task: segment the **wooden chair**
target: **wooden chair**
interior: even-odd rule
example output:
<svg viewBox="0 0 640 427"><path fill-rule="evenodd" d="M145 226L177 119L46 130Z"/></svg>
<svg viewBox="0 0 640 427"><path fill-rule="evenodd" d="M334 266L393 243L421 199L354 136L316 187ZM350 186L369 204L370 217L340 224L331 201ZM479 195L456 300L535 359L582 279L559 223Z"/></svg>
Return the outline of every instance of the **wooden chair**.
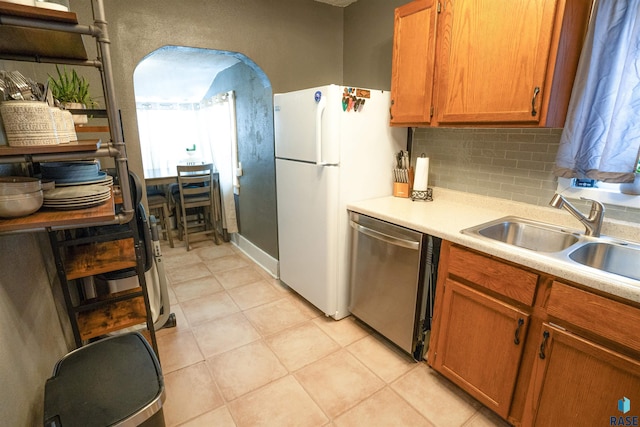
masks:
<svg viewBox="0 0 640 427"><path fill-rule="evenodd" d="M165 237L169 242L171 248L174 247L173 237L171 225L169 204L169 200L166 194L159 190L153 187L147 187L147 201L150 214L154 214L158 218L158 223Z"/></svg>
<svg viewBox="0 0 640 427"><path fill-rule="evenodd" d="M215 185L214 178L214 167L212 163L202 165L195 165L177 166L177 172L179 196L176 209L179 237L184 240L188 252L190 248L189 237L204 234L214 234L214 242L218 243L218 237L216 231Z"/></svg>

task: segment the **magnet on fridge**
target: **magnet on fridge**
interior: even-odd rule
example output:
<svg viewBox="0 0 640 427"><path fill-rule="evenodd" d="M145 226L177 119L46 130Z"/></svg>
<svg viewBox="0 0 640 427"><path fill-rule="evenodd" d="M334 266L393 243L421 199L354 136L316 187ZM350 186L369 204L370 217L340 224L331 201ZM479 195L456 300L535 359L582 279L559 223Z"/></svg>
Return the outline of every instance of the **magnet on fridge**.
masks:
<svg viewBox="0 0 640 427"><path fill-rule="evenodd" d="M316 91L314 95L315 102L317 103L321 100L322 96L322 95L321 91Z"/></svg>

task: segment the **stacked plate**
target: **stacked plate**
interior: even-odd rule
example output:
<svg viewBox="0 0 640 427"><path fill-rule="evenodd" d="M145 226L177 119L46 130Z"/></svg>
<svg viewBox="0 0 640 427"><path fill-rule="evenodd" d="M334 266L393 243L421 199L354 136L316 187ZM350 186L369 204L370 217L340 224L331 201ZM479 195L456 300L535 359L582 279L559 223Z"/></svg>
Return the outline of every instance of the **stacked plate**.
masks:
<svg viewBox="0 0 640 427"><path fill-rule="evenodd" d="M113 186L113 177L109 175L104 171L100 171L99 176L95 179L88 181L73 181L67 182L65 181L61 182L58 180L55 181L55 186L58 187L79 186L88 185Z"/></svg>
<svg viewBox="0 0 640 427"><path fill-rule="evenodd" d="M80 209L94 207L106 202L111 198L111 187L103 185L82 185L80 186L72 186L59 188L55 188L51 190L44 191L44 197L43 206L51 208L63 210Z"/></svg>

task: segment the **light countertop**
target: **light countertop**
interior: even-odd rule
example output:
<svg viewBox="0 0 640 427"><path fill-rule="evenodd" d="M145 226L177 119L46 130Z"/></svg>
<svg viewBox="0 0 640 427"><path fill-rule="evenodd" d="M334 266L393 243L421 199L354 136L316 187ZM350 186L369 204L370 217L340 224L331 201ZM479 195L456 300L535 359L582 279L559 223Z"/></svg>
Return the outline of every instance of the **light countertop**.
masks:
<svg viewBox="0 0 640 427"><path fill-rule="evenodd" d="M640 282L605 273L567 261L553 259L543 254L506 244L490 241L469 235L462 234L461 230L507 216L515 216L562 226L580 232L584 232L582 225L565 210L556 209L439 188L434 188L433 201L412 201L408 198L386 197L349 203L347 209L428 234L513 262L629 300L640 303ZM640 224L609 220L606 215L601 234L634 242L640 242Z"/></svg>

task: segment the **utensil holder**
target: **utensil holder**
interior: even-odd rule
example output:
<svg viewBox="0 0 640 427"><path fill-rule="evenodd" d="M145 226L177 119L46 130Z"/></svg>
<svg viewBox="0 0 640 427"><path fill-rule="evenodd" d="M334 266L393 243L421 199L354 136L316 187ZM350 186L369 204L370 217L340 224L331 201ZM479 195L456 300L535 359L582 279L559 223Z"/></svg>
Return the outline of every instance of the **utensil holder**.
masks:
<svg viewBox="0 0 640 427"><path fill-rule="evenodd" d="M410 192L409 183L394 182L393 187L393 196L398 197L406 198L410 197Z"/></svg>

